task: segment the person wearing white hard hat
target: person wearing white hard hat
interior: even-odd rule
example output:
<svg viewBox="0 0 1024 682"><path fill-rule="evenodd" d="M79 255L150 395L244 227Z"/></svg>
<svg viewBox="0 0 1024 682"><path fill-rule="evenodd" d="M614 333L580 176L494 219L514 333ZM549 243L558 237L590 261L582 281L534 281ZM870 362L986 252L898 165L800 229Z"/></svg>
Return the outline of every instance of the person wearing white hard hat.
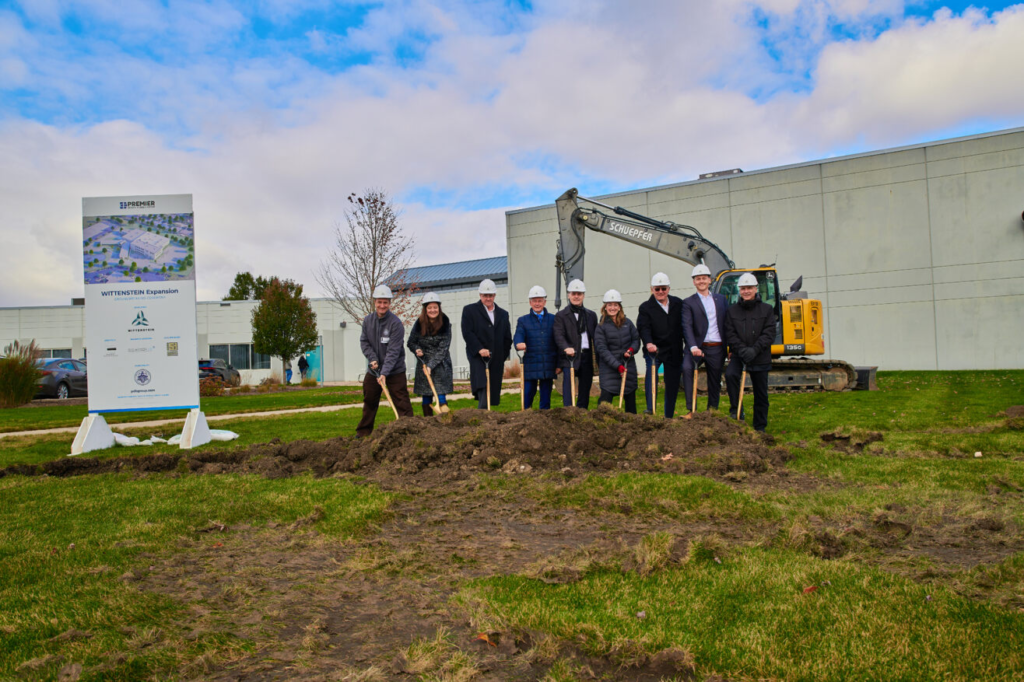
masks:
<svg viewBox="0 0 1024 682"><path fill-rule="evenodd" d="M359 344L368 364L368 371L364 374L363 385L364 402L361 419L356 428L356 436L365 437L372 433L383 387L387 386L394 406L400 417L412 417L413 413L407 386L404 345L404 327L400 319L390 310L393 293L387 285L379 285L373 290L374 312L364 317Z"/></svg>
<svg viewBox="0 0 1024 682"><path fill-rule="evenodd" d="M554 379L556 374L557 353L553 337L554 315L546 310L546 290L540 286L534 286L529 290L528 298L531 311L517 319L516 331L513 340L517 351L524 353L521 370L524 374L524 407L532 408L533 400L539 391L539 409L544 410L550 409L550 402Z"/></svg>
<svg viewBox="0 0 1024 682"><path fill-rule="evenodd" d="M559 365L563 372L563 382L562 389L564 406L572 406L572 375L575 373L577 394L576 406L585 409L589 408L590 395L594 374L594 367L592 345L597 324L597 316L594 311L586 309L583 305L586 289L584 283L579 279L571 281L567 288L569 305L558 312L555 316L554 334L556 349L560 354Z"/></svg>
<svg viewBox="0 0 1024 682"><path fill-rule="evenodd" d="M673 418L679 388L682 365L683 337L682 330L682 300L670 294L670 281L668 275L659 271L651 279L651 297L640 306L636 325L640 334L647 366L645 389L648 414L653 414L656 408L653 404L652 390L658 377L658 365L663 367L665 384L664 397L665 417Z"/></svg>
<svg viewBox="0 0 1024 682"><path fill-rule="evenodd" d="M441 412L449 411L446 398L453 390L453 365L450 353L452 331L449 319L442 311L440 298L435 292L428 292L421 299L421 313L418 320L413 324L407 345L417 358L414 385L414 393L422 398L423 416L433 416L434 393L430 385L437 391L437 405Z"/></svg>
<svg viewBox="0 0 1024 682"><path fill-rule="evenodd" d="M461 326L470 368L470 378L471 390L477 398L479 409L497 406L500 400L505 361L510 357L512 338L508 312L496 305L495 298L497 291L495 283L488 278L479 284L478 292L480 300L463 308ZM486 382L489 369L490 385Z"/></svg>
<svg viewBox="0 0 1024 682"><path fill-rule="evenodd" d="M751 273L745 273L738 280L740 299L726 311L724 326L725 338L729 348L729 362L725 374L730 403L730 416L744 420L743 412L737 415L743 371L745 371L754 392L754 405L753 426L755 430L763 432L767 426L769 404L768 389L768 377L771 367L771 348L776 332L776 318L772 306L759 300L757 278Z"/></svg>
<svg viewBox="0 0 1024 682"><path fill-rule="evenodd" d="M623 396L626 412L636 414L636 392L638 385L638 376L635 355L639 350L641 343L639 332L633 323L624 315L621 293L613 289L605 293L601 310L600 321L595 332L595 346L598 363L600 395L598 403L606 402L610 403L624 390ZM622 377L625 376L625 385L623 390Z"/></svg>
<svg viewBox="0 0 1024 682"><path fill-rule="evenodd" d="M687 411L693 411L693 393L696 389L693 376L695 370L700 364L704 365L708 382L707 410L719 409L722 372L725 360L725 345L724 318L729 305L726 296L710 292L711 271L705 264L699 264L692 269L691 277L697 292L683 300L682 313L682 324L684 340L682 379Z"/></svg>

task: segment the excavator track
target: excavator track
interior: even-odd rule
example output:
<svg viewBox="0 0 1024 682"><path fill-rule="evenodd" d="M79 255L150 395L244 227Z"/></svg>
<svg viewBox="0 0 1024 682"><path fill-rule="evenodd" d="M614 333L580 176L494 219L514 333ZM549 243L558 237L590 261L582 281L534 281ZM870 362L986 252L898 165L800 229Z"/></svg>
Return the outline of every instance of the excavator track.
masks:
<svg viewBox="0 0 1024 682"><path fill-rule="evenodd" d="M815 359L803 357L773 357L772 368L769 374L769 392L776 393L815 392L826 391L835 392L853 390L857 385L857 373L854 367L845 361L832 359ZM702 371L698 383L698 390L706 393L706 376ZM752 390L748 384L747 391Z"/></svg>

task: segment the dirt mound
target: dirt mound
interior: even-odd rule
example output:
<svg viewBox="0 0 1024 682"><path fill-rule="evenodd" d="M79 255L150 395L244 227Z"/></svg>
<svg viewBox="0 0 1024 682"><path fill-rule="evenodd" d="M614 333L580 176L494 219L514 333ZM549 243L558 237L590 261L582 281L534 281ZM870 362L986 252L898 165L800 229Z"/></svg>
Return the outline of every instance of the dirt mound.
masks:
<svg viewBox="0 0 1024 682"><path fill-rule="evenodd" d="M43 474L59 476L136 470L142 472L174 471L204 473L257 473L270 478L290 477L307 471L322 476L353 472L413 476L424 481L457 480L477 471L501 471L510 475L541 471L557 471L568 477L590 471L653 471L721 475L737 472L761 473L784 463L790 456L787 450L771 446L771 440L722 415L702 413L689 420L666 420L649 416L631 415L603 406L589 412L571 408L510 413L461 410L440 417L404 419L385 426L366 439L338 438L320 442L302 441L256 445L246 449L105 459L65 458L34 467L13 467L0 474Z"/></svg>

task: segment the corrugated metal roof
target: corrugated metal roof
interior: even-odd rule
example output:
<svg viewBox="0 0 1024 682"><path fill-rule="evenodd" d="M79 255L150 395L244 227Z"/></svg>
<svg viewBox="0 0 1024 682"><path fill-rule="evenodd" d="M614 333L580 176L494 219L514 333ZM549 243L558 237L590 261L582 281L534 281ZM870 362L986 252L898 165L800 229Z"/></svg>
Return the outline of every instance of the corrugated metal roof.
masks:
<svg viewBox="0 0 1024 682"><path fill-rule="evenodd" d="M476 283L483 279L488 278L494 280L507 280L508 274L508 260L506 256L418 267L407 270L404 274L407 281L416 282L419 289L427 289L433 286L449 286L461 283Z"/></svg>

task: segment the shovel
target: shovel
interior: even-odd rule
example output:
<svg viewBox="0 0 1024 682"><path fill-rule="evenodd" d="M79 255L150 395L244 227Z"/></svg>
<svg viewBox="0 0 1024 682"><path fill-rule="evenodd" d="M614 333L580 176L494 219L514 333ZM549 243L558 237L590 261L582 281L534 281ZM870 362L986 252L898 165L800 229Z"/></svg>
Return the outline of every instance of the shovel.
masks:
<svg viewBox="0 0 1024 682"><path fill-rule="evenodd" d="M572 404L573 408L577 406L577 387L575 375L575 370L574 365L570 365L571 392Z"/></svg>
<svg viewBox="0 0 1024 682"><path fill-rule="evenodd" d="M693 378L693 393L691 411L683 419L692 419L693 414L696 412L697 392L697 387L699 375L699 369L695 362Z"/></svg>
<svg viewBox="0 0 1024 682"><path fill-rule="evenodd" d="M391 398L390 393L386 385L386 379L385 383L381 384L385 398L389 406L393 410L396 420L400 419L399 418L399 414L393 403ZM371 369L371 371L378 379L382 377L379 372Z"/></svg>
<svg viewBox="0 0 1024 682"><path fill-rule="evenodd" d="M739 395L739 402L736 415L737 420L742 420L742 406L744 395L745 388L746 370L744 364L744 368L741 375L741 383Z"/></svg>
<svg viewBox="0 0 1024 682"><path fill-rule="evenodd" d="M433 397L433 403L436 407L437 413L442 413L446 411L446 406L442 406L439 401L439 397L433 382L432 380L430 368L425 364L424 365L423 370L431 389Z"/></svg>
<svg viewBox="0 0 1024 682"><path fill-rule="evenodd" d="M652 362L653 372L652 397L652 415L657 415L657 395L658 369L657 354L656 352Z"/></svg>
<svg viewBox="0 0 1024 682"><path fill-rule="evenodd" d="M517 354L520 361L520 382L521 390L520 394L521 398L521 411L525 411L525 364L523 360L524 356Z"/></svg>
<svg viewBox="0 0 1024 682"><path fill-rule="evenodd" d="M622 373L622 376L620 390L620 410L624 410L624 396L627 377L628 373L628 369Z"/></svg>
<svg viewBox="0 0 1024 682"><path fill-rule="evenodd" d="M487 407L487 411L491 411L491 397L490 376L489 357L488 359L488 363L485 367L486 385Z"/></svg>

